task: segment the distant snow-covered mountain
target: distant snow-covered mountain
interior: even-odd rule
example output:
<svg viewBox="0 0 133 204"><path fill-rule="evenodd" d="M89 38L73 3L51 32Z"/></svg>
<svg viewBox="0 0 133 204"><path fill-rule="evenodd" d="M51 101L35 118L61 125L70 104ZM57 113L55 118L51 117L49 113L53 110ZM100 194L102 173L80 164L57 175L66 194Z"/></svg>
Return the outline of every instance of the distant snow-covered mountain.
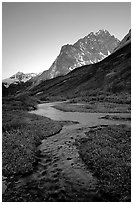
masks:
<svg viewBox="0 0 133 204"><path fill-rule="evenodd" d="M23 72L17 72L17 73L8 78L7 78L3 80L2 81L5 87L7 88L11 85L9 84L18 84L22 82L24 83L31 79L32 78L37 76L39 74L33 73L28 73L24 74Z"/></svg>

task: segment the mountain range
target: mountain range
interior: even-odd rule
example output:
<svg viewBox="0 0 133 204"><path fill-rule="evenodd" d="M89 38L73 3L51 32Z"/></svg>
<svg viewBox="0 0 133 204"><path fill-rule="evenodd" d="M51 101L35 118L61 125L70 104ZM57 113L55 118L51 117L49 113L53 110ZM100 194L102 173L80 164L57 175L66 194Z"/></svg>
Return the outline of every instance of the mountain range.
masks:
<svg viewBox="0 0 133 204"><path fill-rule="evenodd" d="M44 72L40 76L36 76L24 83L19 83L18 85L12 84L6 89L3 82L2 91L3 96L12 94L17 96L21 95L27 95L36 97L40 100L44 101L73 99L77 99L77 101L82 100L88 101L95 98L98 100L110 100L116 102L130 102L131 92L131 29L128 34L123 38L121 42L119 42L110 55L106 57L102 60L96 63L91 64L77 67L71 71L67 74L55 77L51 79L43 79L37 80L43 76Z"/></svg>
<svg viewBox="0 0 133 204"><path fill-rule="evenodd" d="M52 79L48 80L42 82L36 86L29 89L29 93L30 95L39 97L39 99L44 100L51 100L51 98L56 99L56 97L61 99L76 98L81 98L87 100L93 96L98 96L102 97L106 96L108 99L112 94L112 99L115 101L114 94L118 96L118 100L120 100L120 96L125 97L123 98L130 97L131 91L131 30L129 32L118 45L114 52L107 57L101 61L97 63L89 65L85 65L81 67L75 69L66 75L57 77Z"/></svg>
<svg viewBox="0 0 133 204"><path fill-rule="evenodd" d="M102 60L106 57L110 55L118 45L120 42L118 39L113 36L106 30L100 30L96 33L92 32L83 38L79 39L77 42L72 45L67 44L67 45L62 46L62 47L59 54L49 69L45 71L38 75L33 73L29 74L25 74L21 72L19 72L16 74L7 79L3 80L3 82L7 88L11 83L17 84L21 82L25 82L31 79L34 85L32 86L35 86L41 82L42 81L49 79L56 78L54 77L65 75L70 72L74 69L78 67L80 67L84 65L93 64L98 62Z"/></svg>

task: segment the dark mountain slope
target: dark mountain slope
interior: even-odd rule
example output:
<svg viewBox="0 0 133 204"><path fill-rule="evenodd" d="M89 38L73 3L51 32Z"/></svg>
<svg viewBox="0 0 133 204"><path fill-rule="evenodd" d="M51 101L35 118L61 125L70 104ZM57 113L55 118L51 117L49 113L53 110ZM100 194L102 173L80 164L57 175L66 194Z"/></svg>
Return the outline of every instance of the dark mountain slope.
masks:
<svg viewBox="0 0 133 204"><path fill-rule="evenodd" d="M116 93L120 94L123 92L130 94L131 86L131 44L129 43L119 49L109 56L102 61L98 63L91 65L86 65L76 69L64 76L45 81L30 90L30 94L32 95L36 95L41 99L43 99L47 97L56 97L60 96L68 98L79 97L83 97L83 98L87 97L91 95L107 94L112 94Z"/></svg>
<svg viewBox="0 0 133 204"><path fill-rule="evenodd" d="M131 43L131 28L128 33L122 40L122 41L119 42L118 45L114 50L118 50L118 49L123 47L124 46L126 45L124 44Z"/></svg>

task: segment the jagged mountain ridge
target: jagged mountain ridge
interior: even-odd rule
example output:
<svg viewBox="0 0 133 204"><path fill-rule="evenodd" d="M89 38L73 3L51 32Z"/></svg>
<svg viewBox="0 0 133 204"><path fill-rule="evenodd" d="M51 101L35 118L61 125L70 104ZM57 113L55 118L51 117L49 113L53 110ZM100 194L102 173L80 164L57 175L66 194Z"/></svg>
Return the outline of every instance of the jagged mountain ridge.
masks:
<svg viewBox="0 0 133 204"><path fill-rule="evenodd" d="M88 97L92 92L96 94L100 94L101 93L106 95L107 93L110 95L116 93L120 94L123 93L125 97L127 92L127 94L130 98L131 86L131 39L128 44L127 41L123 42L123 45L109 56L100 62L90 65L86 65L75 69L66 75L58 77L48 80L42 82L38 85L30 90L30 94L39 97L42 101L50 97L57 97L62 96L67 98L82 97Z"/></svg>
<svg viewBox="0 0 133 204"><path fill-rule="evenodd" d="M61 75L65 75L74 69L81 66L96 63L100 61L106 57L113 52L113 51L118 45L120 41L109 33L107 30L100 30L96 33L92 32L83 38L79 39L77 42L72 45L67 44L67 45L62 46L61 50L59 54L49 69L49 70L44 71L39 77L34 78L35 82L33 83L38 84L42 81L56 77Z"/></svg>

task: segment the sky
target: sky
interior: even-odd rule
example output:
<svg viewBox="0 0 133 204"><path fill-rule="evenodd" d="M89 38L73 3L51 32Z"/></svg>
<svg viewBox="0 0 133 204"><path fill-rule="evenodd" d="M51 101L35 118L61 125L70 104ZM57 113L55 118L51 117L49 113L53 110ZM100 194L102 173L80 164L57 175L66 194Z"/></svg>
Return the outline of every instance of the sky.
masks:
<svg viewBox="0 0 133 204"><path fill-rule="evenodd" d="M2 78L4 79L9 77L16 73L16 72L21 71L24 73L38 73L43 71L49 69L52 64L60 52L61 47L66 44L74 44L77 40L86 36L91 32L96 32L100 29L105 29L120 40L126 35L131 27L131 2L65 2L35 2L3 2L2 5Z"/></svg>

